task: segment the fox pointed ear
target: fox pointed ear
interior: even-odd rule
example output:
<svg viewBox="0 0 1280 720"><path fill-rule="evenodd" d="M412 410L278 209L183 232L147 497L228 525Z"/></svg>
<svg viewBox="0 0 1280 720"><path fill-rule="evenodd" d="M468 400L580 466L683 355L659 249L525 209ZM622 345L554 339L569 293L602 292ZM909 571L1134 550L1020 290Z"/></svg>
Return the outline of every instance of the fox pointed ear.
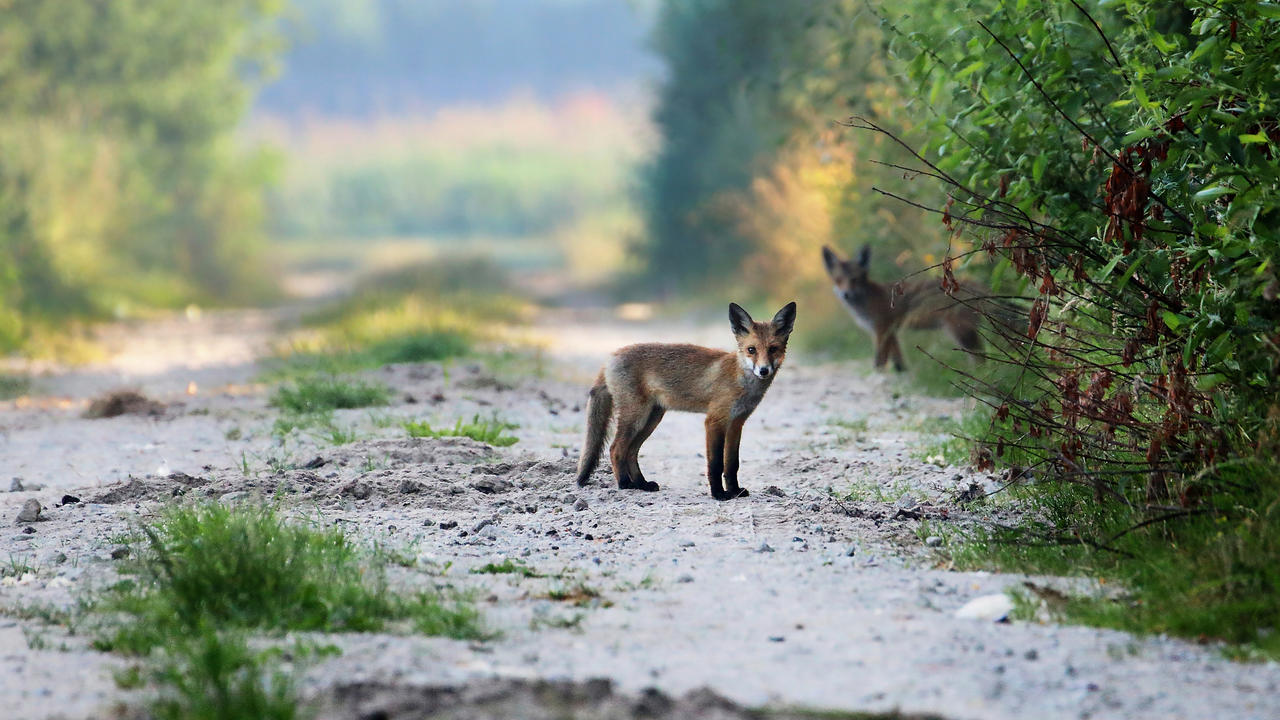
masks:
<svg viewBox="0 0 1280 720"><path fill-rule="evenodd" d="M867 268L869 264L871 252L871 248L869 244L864 244L859 252L857 262L860 267Z"/></svg>
<svg viewBox="0 0 1280 720"><path fill-rule="evenodd" d="M823 261L828 273L833 273L839 265L841 261L838 255L828 246L823 246L822 251Z"/></svg>
<svg viewBox="0 0 1280 720"><path fill-rule="evenodd" d="M789 336L792 331L796 317L796 304L794 301L789 303L777 312L771 321L776 334L783 336Z"/></svg>
<svg viewBox="0 0 1280 720"><path fill-rule="evenodd" d="M735 303L730 303L729 310L729 317L732 330L736 336L747 335L752 331L753 321L750 315L740 306Z"/></svg>

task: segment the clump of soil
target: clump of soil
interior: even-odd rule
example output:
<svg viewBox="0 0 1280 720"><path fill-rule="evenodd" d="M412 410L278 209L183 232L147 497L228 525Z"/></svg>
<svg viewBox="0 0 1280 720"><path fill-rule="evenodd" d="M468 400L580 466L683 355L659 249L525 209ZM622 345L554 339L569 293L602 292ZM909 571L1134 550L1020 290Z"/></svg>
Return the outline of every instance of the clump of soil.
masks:
<svg viewBox="0 0 1280 720"><path fill-rule="evenodd" d="M638 720L652 718L682 718L690 720L796 720L820 716L815 712L744 708L706 688L692 691L678 699L651 688L635 696L615 692L611 682L603 678L581 682L561 681L492 680L459 686L411 687L368 682L342 685L332 689L322 700L321 720L344 718L364 718L390 720L429 717L438 720L504 720L517 717L529 720L558 720L563 717L584 720ZM934 716L903 715L892 713L882 715L822 713L821 717L873 720L942 720Z"/></svg>
<svg viewBox="0 0 1280 720"><path fill-rule="evenodd" d="M166 409L164 404L150 399L135 390L115 390L107 393L94 399L84 414L85 419L99 419L110 418L128 414L145 415L154 417L162 415Z"/></svg>

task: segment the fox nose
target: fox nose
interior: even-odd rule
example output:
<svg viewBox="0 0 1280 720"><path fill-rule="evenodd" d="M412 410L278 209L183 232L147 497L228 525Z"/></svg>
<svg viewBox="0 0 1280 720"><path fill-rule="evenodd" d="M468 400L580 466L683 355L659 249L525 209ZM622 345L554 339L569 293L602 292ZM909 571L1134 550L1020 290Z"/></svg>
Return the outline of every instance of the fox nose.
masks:
<svg viewBox="0 0 1280 720"><path fill-rule="evenodd" d="M756 372L757 376L761 378L765 378L769 376L772 371L770 367L766 365L756 368Z"/></svg>

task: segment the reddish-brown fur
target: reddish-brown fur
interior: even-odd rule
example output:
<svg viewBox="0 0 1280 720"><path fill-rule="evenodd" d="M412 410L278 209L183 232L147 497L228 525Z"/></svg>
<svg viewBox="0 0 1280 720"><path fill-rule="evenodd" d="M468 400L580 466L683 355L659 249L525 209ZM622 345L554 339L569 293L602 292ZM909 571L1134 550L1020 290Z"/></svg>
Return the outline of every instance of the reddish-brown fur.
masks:
<svg viewBox="0 0 1280 720"><path fill-rule="evenodd" d="M785 357L787 343L795 320L795 303L788 304L769 322L755 322L737 304L730 304L730 320L739 347L735 353L686 344L636 344L616 351L599 375L590 393L586 441L579 465L578 484L586 484L599 459L610 418L615 422L615 437L609 453L618 488L657 491L660 486L645 479L638 465L638 452L668 410L704 413L707 445L708 479L713 497L723 500L750 494L738 485L739 447L743 425L763 397Z"/></svg>
<svg viewBox="0 0 1280 720"><path fill-rule="evenodd" d="M828 247L823 248L824 263L834 285L834 291L853 316L856 323L873 336L875 345L874 366L880 369L892 358L896 370L904 370L904 364L897 334L900 329L942 329L967 352L980 352L983 345L978 329L982 317L974 304L991 295L984 287L964 282L952 296L944 293L935 278L920 278L903 282L900 294L895 294L894 288L871 280L868 274L870 248L864 245L856 261L844 260Z"/></svg>

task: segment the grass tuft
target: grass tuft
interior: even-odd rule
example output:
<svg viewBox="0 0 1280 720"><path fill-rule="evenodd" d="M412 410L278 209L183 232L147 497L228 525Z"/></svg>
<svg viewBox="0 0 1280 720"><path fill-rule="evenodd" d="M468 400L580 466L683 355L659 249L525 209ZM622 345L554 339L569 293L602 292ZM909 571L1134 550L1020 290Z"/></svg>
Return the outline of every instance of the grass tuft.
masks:
<svg viewBox="0 0 1280 720"><path fill-rule="evenodd" d="M546 576L538 572L533 568L518 560L508 558L499 563L491 562L471 570L471 574L514 574L529 578L541 578Z"/></svg>
<svg viewBox="0 0 1280 720"><path fill-rule="evenodd" d="M324 376L302 376L290 383L280 386L271 397L270 404L283 410L301 414L320 413L337 409L347 409L386 405L392 392L384 385Z"/></svg>
<svg viewBox="0 0 1280 720"><path fill-rule="evenodd" d="M411 437L441 438L446 437L466 437L498 447L508 447L519 441L515 436L504 434L509 430L516 429L518 425L503 421L496 417L482 419L477 413L469 423L459 419L452 428L433 428L428 421L406 421L402 425Z"/></svg>
<svg viewBox="0 0 1280 720"><path fill-rule="evenodd" d="M164 512L156 523L142 527L147 543L124 570L130 576L109 589L96 601L97 609L116 614L127 621L108 624L95 643L100 648L141 655L201 629L205 624L221 629L344 631L382 631L394 623L406 623L418 632L466 638L482 637L477 613L468 603L433 592L395 593L388 588L384 564L358 549L339 530L314 528L285 521L272 507L208 505L177 507Z"/></svg>

